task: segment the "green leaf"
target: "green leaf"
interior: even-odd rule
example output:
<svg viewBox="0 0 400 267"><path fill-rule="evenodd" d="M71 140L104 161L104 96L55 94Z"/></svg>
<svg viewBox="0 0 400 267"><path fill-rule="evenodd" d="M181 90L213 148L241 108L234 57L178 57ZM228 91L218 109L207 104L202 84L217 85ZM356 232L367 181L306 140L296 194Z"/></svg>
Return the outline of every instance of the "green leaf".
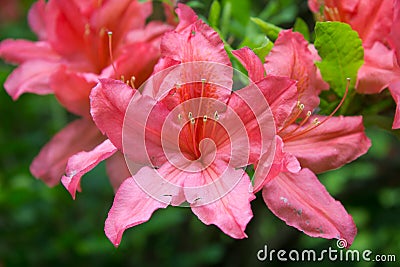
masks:
<svg viewBox="0 0 400 267"><path fill-rule="evenodd" d="M321 72L323 79L328 82L331 88L339 97L343 97L347 82L347 78L351 78L350 89L353 89L356 81L358 70L364 62L364 52L361 39L359 37L357 32L353 31L349 25L341 22L317 22L315 29L316 38L315 41L315 46L322 60L322 61L316 63Z"/></svg>
<svg viewBox="0 0 400 267"><path fill-rule="evenodd" d="M267 37L273 41L275 41L277 38L279 33L282 29L279 27L270 23L264 21L258 18L252 16L251 21L258 25L263 32L267 35Z"/></svg>
<svg viewBox="0 0 400 267"><path fill-rule="evenodd" d="M271 42L267 37L266 40L264 44L260 47L254 48L253 51L260 59L264 64L265 58L269 53L273 47L273 42Z"/></svg>
<svg viewBox="0 0 400 267"><path fill-rule="evenodd" d="M295 22L293 29L296 32L298 32L302 34L307 41L310 41L310 34L308 26L304 20L298 17Z"/></svg>
<svg viewBox="0 0 400 267"><path fill-rule="evenodd" d="M221 11L221 6L218 0L214 0L212 4L211 5L208 20L210 24L210 26L214 28L218 27L219 20Z"/></svg>

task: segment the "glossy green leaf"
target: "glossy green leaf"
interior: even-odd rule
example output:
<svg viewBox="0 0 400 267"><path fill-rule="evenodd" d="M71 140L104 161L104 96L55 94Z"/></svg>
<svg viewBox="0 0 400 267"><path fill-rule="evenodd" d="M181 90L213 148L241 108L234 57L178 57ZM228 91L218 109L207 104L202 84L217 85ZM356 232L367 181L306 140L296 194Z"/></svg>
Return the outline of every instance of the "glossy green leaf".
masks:
<svg viewBox="0 0 400 267"><path fill-rule="evenodd" d="M347 78L351 78L350 89L354 88L357 76L357 73L364 61L364 52L361 39L359 37L357 32L353 31L349 25L341 22L317 22L315 29L316 38L315 41L315 46L322 60L316 63L321 72L323 79L330 84L330 86L338 96L342 97L344 95L347 82Z"/></svg>

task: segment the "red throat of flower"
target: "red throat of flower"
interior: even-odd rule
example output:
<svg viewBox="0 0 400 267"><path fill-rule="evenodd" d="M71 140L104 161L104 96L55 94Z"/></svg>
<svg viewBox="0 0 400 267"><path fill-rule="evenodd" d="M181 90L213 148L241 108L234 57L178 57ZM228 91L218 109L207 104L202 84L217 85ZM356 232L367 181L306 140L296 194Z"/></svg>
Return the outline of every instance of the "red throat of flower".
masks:
<svg viewBox="0 0 400 267"><path fill-rule="evenodd" d="M170 91L169 96L174 98L178 98L178 103L181 104L181 110L178 115L178 119L182 126L179 136L179 147L188 160L201 160L201 142L205 139L211 139L217 147L223 143L229 141L229 136L223 126L219 123L220 115L210 99L214 100L217 98L216 93L217 85L206 83L206 79L202 79L201 82L195 82L182 85L177 85ZM191 104L184 105L186 101L196 99L195 105Z"/></svg>

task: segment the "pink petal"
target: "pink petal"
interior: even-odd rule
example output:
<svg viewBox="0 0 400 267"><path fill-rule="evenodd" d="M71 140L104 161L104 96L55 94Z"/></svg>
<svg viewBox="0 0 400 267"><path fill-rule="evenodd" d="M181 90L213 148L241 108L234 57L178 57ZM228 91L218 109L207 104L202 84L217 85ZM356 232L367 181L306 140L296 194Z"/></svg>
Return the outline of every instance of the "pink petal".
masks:
<svg viewBox="0 0 400 267"><path fill-rule="evenodd" d="M104 230L106 235L115 246L119 246L123 233L126 229L140 224L149 220L153 212L158 209L167 207L168 203L161 202L154 199L146 193L138 186L133 178L128 178L122 183L115 196L113 205L110 210L107 217ZM158 176L157 172L153 169L145 167L138 172L136 176L142 176L151 179L152 176Z"/></svg>
<svg viewBox="0 0 400 267"><path fill-rule="evenodd" d="M166 108L164 104L156 101L150 97L145 95L140 95L138 92L132 99L126 112L123 131L123 148L125 156L129 158L133 162L138 164L155 166L159 167L164 164L166 160L161 142L161 136L162 128L170 111Z"/></svg>
<svg viewBox="0 0 400 267"><path fill-rule="evenodd" d="M120 0L118 1L105 1L101 7L94 10L90 20L91 24L98 28L104 27L113 32L113 39L115 43L122 43L128 32L134 29L139 29L144 28L146 22L146 18L152 14L152 2L145 2L126 0Z"/></svg>
<svg viewBox="0 0 400 267"><path fill-rule="evenodd" d="M59 102L69 111L77 115L85 117L90 118L89 108L89 95L92 89L98 81L98 79L96 75L89 73L83 73L69 72L64 68L59 70L53 74L50 80L51 86L54 90L55 95Z"/></svg>
<svg viewBox="0 0 400 267"><path fill-rule="evenodd" d="M250 203L255 197L252 192L252 188L250 180L247 174L241 169L236 170L231 167L227 167L224 177L219 176L218 171L215 172L211 169L207 172L200 173L196 176L189 178L185 181L185 194L194 214L204 223L207 225L213 224L220 228L224 233L234 238L246 238L245 229L248 223L253 216ZM196 190L190 188L195 186L199 187L204 186L211 183L213 184L213 189L208 193L219 197L214 202L203 204L198 204L202 199L202 195ZM237 184L230 190L226 189L231 187L230 183L232 179L237 180ZM213 181L218 179L223 179L220 183Z"/></svg>
<svg viewBox="0 0 400 267"><path fill-rule="evenodd" d="M73 122L68 125L54 136L49 143L44 146L38 155L31 164L30 169L31 173L36 177L42 179L48 186L53 186L60 182L61 177L64 173L69 157L83 150L90 150L101 142L103 138L97 128L92 122L85 119L80 119Z"/></svg>
<svg viewBox="0 0 400 267"><path fill-rule="evenodd" d="M114 68L111 64L107 69L103 70L102 76L106 75L106 77L118 77L118 73L123 73L126 80L128 80L132 77L136 78L134 84L136 88L140 88L138 87L147 80L152 73L155 65L160 56L160 52L158 47L149 43L141 42L139 43L135 43L125 46L123 51L119 57L115 59L114 65L117 71L117 74L114 73ZM141 62L141 64L132 64L132 62Z"/></svg>
<svg viewBox="0 0 400 267"><path fill-rule="evenodd" d="M297 102L297 93L296 82L286 77L281 77L270 75L260 81L255 83L262 92L269 105L272 112L275 120L276 128L280 128L291 113Z"/></svg>
<svg viewBox="0 0 400 267"><path fill-rule="evenodd" d="M389 50L385 45L379 42L376 42L371 49L365 49L365 54L364 56L365 62L360 69L358 73L358 79L357 83L356 88L359 93L368 94L375 94L380 92L388 86L392 82L396 80L400 79L400 69L395 63L395 55L393 50Z"/></svg>
<svg viewBox="0 0 400 267"><path fill-rule="evenodd" d="M270 155L266 154L262 155L259 161L256 165L254 177L254 192L257 192L262 189L263 186L269 182L279 174L283 172L287 172L296 173L301 170L300 164L294 155L284 152L284 145L282 139L278 136L276 136L276 146L274 150L274 155L273 160L271 165Z"/></svg>
<svg viewBox="0 0 400 267"><path fill-rule="evenodd" d="M200 20L198 20L182 29L179 27L173 32L167 32L164 36L161 45L161 52L164 57L168 57L178 62L209 61L231 66L229 58L224 48L224 45L217 32ZM187 15L189 8L184 7L184 5L179 5L180 8L187 11L177 14L183 14Z"/></svg>
<svg viewBox="0 0 400 267"><path fill-rule="evenodd" d="M397 105L395 116L392 128L395 129L399 129L400 127L400 81L396 81L398 82L392 83L389 87L389 89L391 93L393 98L395 101Z"/></svg>
<svg viewBox="0 0 400 267"><path fill-rule="evenodd" d="M284 149L295 156L299 161L302 167L311 169L313 172L318 173L337 168L356 159L367 152L372 143L365 134L361 116L347 117L340 116L338 117L332 117L322 124L307 133L294 137L287 136L283 137L285 145ZM320 122L326 118L321 116L318 118ZM307 127L304 126L296 132L300 132ZM288 128L289 132L293 128ZM309 121L313 120L312 116Z"/></svg>
<svg viewBox="0 0 400 267"><path fill-rule="evenodd" d="M78 8L73 1L62 1L56 0L47 2L46 7L46 19L45 17L46 24L47 40L55 51L70 59L80 57L86 51L83 51L83 38L86 23Z"/></svg>
<svg viewBox="0 0 400 267"><path fill-rule="evenodd" d="M283 173L265 185L263 192L263 198L269 209L278 217L283 220L289 225L294 227L302 231L309 236L316 237L345 239L349 247L352 243L357 231L356 227L352 218L346 211L340 202L332 198L314 174L309 169L304 169L297 174L289 173Z"/></svg>
<svg viewBox="0 0 400 267"><path fill-rule="evenodd" d="M44 0L40 0L36 2L35 2L30 9L28 15L28 21L31 28L38 36L40 41L41 40L45 40L47 38L46 25L46 20L45 22L46 14L46 3Z"/></svg>
<svg viewBox="0 0 400 267"><path fill-rule="evenodd" d="M171 25L162 23L158 21L151 21L142 29L133 30L129 31L126 36L126 40L128 43L141 42L146 42L157 41L156 43L160 42L163 34L174 29Z"/></svg>
<svg viewBox="0 0 400 267"><path fill-rule="evenodd" d="M180 32L184 30L192 24L196 22L198 20L198 16L196 14L189 6L179 3L178 2L178 7L176 10L176 14L178 15L179 19L179 23L175 30L175 31Z"/></svg>
<svg viewBox="0 0 400 267"><path fill-rule="evenodd" d="M264 66L268 75L270 74L288 77L294 80L298 81L297 88L299 96L299 100L305 107L305 112L312 111L319 103L318 93L324 88L316 88L320 85L320 81L317 77L317 69L314 63L314 56L309 49L308 43L301 34L290 30L285 30L280 32L277 40L275 41L274 46L266 58Z"/></svg>
<svg viewBox="0 0 400 267"><path fill-rule="evenodd" d="M114 155L109 158L106 162L106 168L111 184L116 192L124 180L136 174L140 167L141 167L143 166L137 166L139 167L134 170L131 169L131 165L128 170L128 168L123 155L121 152L116 152Z"/></svg>
<svg viewBox="0 0 400 267"><path fill-rule="evenodd" d="M400 0L394 0L394 16L393 23L390 35L389 36L389 41L390 43L394 48L396 52L398 64L400 64Z"/></svg>
<svg viewBox="0 0 400 267"><path fill-rule="evenodd" d="M233 109L235 115L239 116L240 120L245 128L245 137L248 137L249 141L249 148L243 148L250 152L250 156L248 164L252 164L259 159L260 155L265 153L269 148L275 135L275 125L273 115L269 105L270 104L264 95L270 87L268 87L267 82L272 84L268 86L277 86L286 87L290 83L294 84L294 82L282 77L278 79L281 83L271 76L265 78L263 88L257 87L257 85L253 84L239 90L232 92L231 96L228 103L229 108ZM228 131L231 137L231 142L234 149L236 146L240 147L240 139L242 138L236 138L239 142L235 142L233 138L236 134L240 134L240 130L241 125L237 123L229 117L228 118L227 126L233 124L233 127ZM243 140L242 146L244 147L246 140ZM257 102L257 106L253 104Z"/></svg>
<svg viewBox="0 0 400 267"><path fill-rule="evenodd" d="M73 32L78 35L83 36L85 30L85 26L88 21L85 17L80 15L82 13L81 12L78 5L73 1L68 1L68 2L60 0L54 0L55 3L59 9L61 15L63 20L63 24L68 24L68 25Z"/></svg>
<svg viewBox="0 0 400 267"><path fill-rule="evenodd" d="M318 13L320 9L320 2L317 0L308 0L308 5L311 11L315 13Z"/></svg>
<svg viewBox="0 0 400 267"><path fill-rule="evenodd" d="M250 79L254 82L261 80L264 76L264 68L262 63L258 56L254 54L254 53L251 49L247 47L244 47L238 50L233 50L232 52L245 68L248 72Z"/></svg>
<svg viewBox="0 0 400 267"><path fill-rule="evenodd" d="M49 79L53 72L57 70L58 64L52 62L37 60L32 60L26 62L22 64L11 73L4 84L4 87L9 95L15 100L18 99L21 94L26 93L32 93L41 95L53 93L49 85Z"/></svg>
<svg viewBox="0 0 400 267"><path fill-rule="evenodd" d="M359 1L355 12L350 12L342 15L350 17L346 22L350 24L355 31L357 31L361 39L362 39L364 48L368 48L372 47L375 42L385 40L390 32L393 21L393 0L383 0L379 1L371 0L363 1ZM351 1L343 1L346 2L353 2Z"/></svg>
<svg viewBox="0 0 400 267"><path fill-rule="evenodd" d="M4 58L5 60L13 63L20 64L26 61L31 60L55 61L59 59L59 57L52 49L48 42L35 42L24 40L16 40L8 39L0 42L0 57Z"/></svg>
<svg viewBox="0 0 400 267"><path fill-rule="evenodd" d="M129 103L136 91L121 81L110 79L100 79L100 81L96 87L92 91L90 96L91 106L91 114L94 121L102 133L105 133L114 145L122 152L122 129L126 110Z"/></svg>
<svg viewBox="0 0 400 267"><path fill-rule="evenodd" d="M96 166L102 161L108 158L114 154L117 150L113 144L107 139L92 150L87 152L85 151L80 152L70 157L68 161L66 169L66 173L61 179L62 184L67 188L73 199L75 199L76 193L82 176L91 170Z"/></svg>

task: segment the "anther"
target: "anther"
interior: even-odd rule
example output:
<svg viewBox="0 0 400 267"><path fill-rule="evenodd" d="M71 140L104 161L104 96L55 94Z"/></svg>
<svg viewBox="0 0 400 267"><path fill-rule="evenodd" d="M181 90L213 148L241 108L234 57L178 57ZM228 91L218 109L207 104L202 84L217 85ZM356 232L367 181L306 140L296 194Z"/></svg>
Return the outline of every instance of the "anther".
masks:
<svg viewBox="0 0 400 267"><path fill-rule="evenodd" d="M193 117L192 112L189 112L188 114L188 118L191 120Z"/></svg>
<svg viewBox="0 0 400 267"><path fill-rule="evenodd" d="M178 90L181 86L181 84L177 83L176 82L175 86Z"/></svg>
<svg viewBox="0 0 400 267"><path fill-rule="evenodd" d="M319 125L320 123L321 122L317 119L319 118L316 118L311 122L315 125Z"/></svg>
<svg viewBox="0 0 400 267"><path fill-rule="evenodd" d="M191 124L195 124L195 118L191 118L190 120Z"/></svg>
<svg viewBox="0 0 400 267"><path fill-rule="evenodd" d="M206 122L207 120L207 115L204 115L203 118L203 122Z"/></svg>
<svg viewBox="0 0 400 267"><path fill-rule="evenodd" d="M84 34L87 36L88 34L89 36L91 31L90 28L90 24L86 23L88 24L85 24L85 30Z"/></svg>
<svg viewBox="0 0 400 267"><path fill-rule="evenodd" d="M181 122L182 118L182 115L180 114L178 114L178 118Z"/></svg>
<svg viewBox="0 0 400 267"><path fill-rule="evenodd" d="M136 78L133 76L131 76L130 83L131 83L131 87L134 88L135 88L134 81L135 83Z"/></svg>
<svg viewBox="0 0 400 267"><path fill-rule="evenodd" d="M218 121L220 117L219 116L218 112L216 110L214 114L214 118L217 122Z"/></svg>

